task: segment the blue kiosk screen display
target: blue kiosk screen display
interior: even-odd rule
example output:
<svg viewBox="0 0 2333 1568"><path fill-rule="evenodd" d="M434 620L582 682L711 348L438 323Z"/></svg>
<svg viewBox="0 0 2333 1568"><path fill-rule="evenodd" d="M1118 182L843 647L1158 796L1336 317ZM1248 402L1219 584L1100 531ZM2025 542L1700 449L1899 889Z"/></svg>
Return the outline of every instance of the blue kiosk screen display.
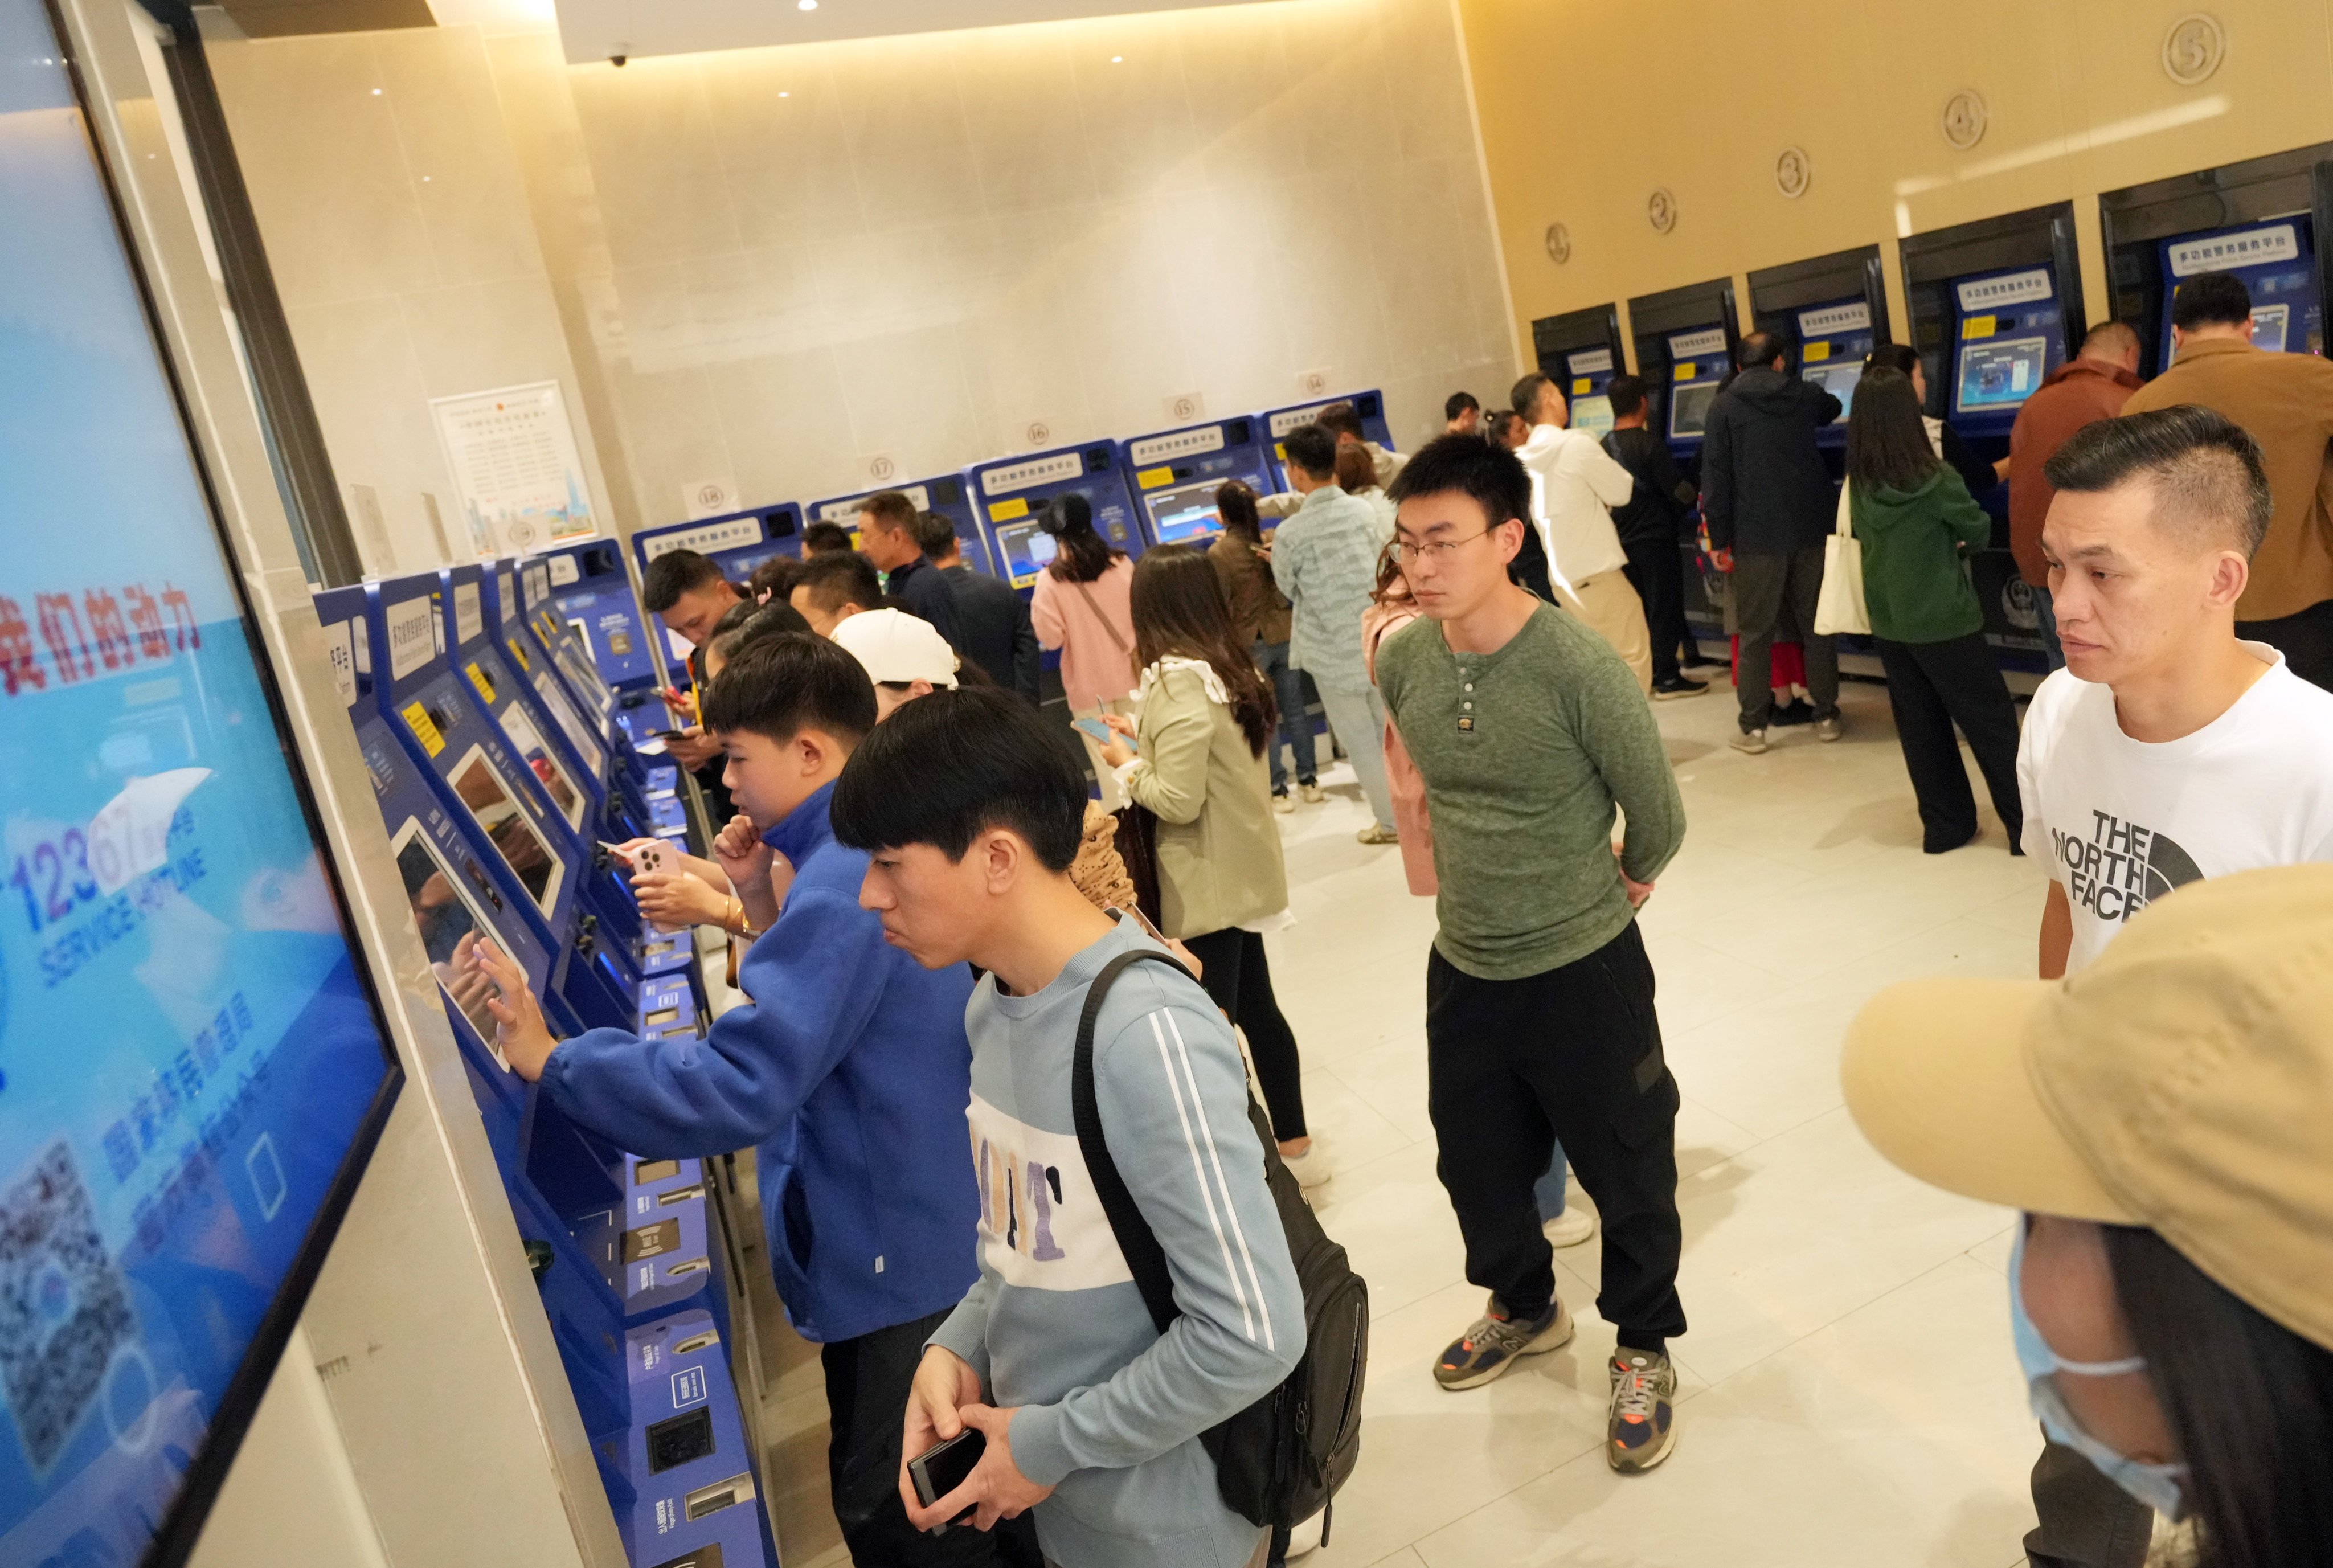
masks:
<svg viewBox="0 0 2333 1568"><path fill-rule="evenodd" d="M1699 443L1705 430L1707 415L1728 367L1730 346L1723 328L1713 326L1671 335L1667 342L1672 362L1667 432L1673 446L1685 447Z"/></svg>
<svg viewBox="0 0 2333 1568"><path fill-rule="evenodd" d="M1833 423L1837 428L1845 426L1865 361L1874 344L1873 315L1868 301L1852 297L1795 312L1795 324L1800 346L1801 379L1821 387L1840 400L1841 411Z"/></svg>
<svg viewBox="0 0 2333 1568"><path fill-rule="evenodd" d="M2230 271L2244 283L2252 300L2251 342L2266 351L2324 352L2325 334L2309 217L2303 216L2237 229L2182 236L2160 243L2165 284L2161 337L2163 363L2166 368L2175 354L2171 334L2171 315L2178 284L2204 271Z"/></svg>
<svg viewBox="0 0 2333 1568"><path fill-rule="evenodd" d="M0 1562L138 1561L181 1555L273 1365L299 1301L262 1337L272 1308L303 1284L398 1080L274 714L263 658L233 584L55 36L39 0L0 0L0 205L23 244L0 244L0 772L6 787L0 942Z"/></svg>
<svg viewBox="0 0 2333 1568"><path fill-rule="evenodd" d="M1962 351L1955 409L1966 412L2021 407L2046 377L2049 343L2044 337L2031 337L1967 344Z"/></svg>
<svg viewBox="0 0 2333 1568"><path fill-rule="evenodd" d="M1959 278L1952 283L1953 313L1952 413L1977 417L1969 432L2005 436L2015 414L2066 357L2065 328L2052 270L2045 265Z"/></svg>

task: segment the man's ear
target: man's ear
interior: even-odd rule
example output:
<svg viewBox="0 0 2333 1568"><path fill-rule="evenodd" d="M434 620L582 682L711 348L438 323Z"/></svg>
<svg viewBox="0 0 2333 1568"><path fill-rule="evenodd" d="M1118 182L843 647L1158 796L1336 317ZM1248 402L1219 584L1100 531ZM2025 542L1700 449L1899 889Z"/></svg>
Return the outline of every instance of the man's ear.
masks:
<svg viewBox="0 0 2333 1568"><path fill-rule="evenodd" d="M1015 835L1001 828L992 828L983 832L969 852L979 856L986 889L994 895L1008 891L1016 882L1022 869L1025 848Z"/></svg>
<svg viewBox="0 0 2333 1568"><path fill-rule="evenodd" d="M2232 549L2216 553L2208 597L2213 606L2232 605L2240 600L2249 583L2249 563L2243 555Z"/></svg>

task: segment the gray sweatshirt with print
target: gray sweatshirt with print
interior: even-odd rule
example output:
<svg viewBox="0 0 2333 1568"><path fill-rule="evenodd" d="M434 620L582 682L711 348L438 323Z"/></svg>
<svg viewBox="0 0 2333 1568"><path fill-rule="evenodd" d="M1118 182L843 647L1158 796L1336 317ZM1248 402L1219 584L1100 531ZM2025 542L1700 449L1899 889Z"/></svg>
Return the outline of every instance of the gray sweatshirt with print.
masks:
<svg viewBox="0 0 2333 1568"><path fill-rule="evenodd" d="M1028 997L1000 994L994 976L984 976L966 1008L973 1055L970 1135L981 1197L979 1282L933 1338L978 1371L993 1404L1014 1410L1010 1441L1022 1473L1057 1490L1034 1511L1046 1554L1070 1568L1243 1568L1260 1533L1221 1503L1214 1466L1197 1435L1265 1394L1292 1370L1304 1347L1303 1303L1282 1228L1265 1181L1261 1144L1247 1117L1245 1070L1228 1024L1197 984L1159 964L1136 964L1116 979L1095 1028L1096 1098L1112 1158L1166 1253L1180 1316L1158 1335L1099 1203L1075 1135L1070 1088L1077 1022L1091 979L1118 952L1157 945L1127 920L1072 959L1051 986Z"/></svg>

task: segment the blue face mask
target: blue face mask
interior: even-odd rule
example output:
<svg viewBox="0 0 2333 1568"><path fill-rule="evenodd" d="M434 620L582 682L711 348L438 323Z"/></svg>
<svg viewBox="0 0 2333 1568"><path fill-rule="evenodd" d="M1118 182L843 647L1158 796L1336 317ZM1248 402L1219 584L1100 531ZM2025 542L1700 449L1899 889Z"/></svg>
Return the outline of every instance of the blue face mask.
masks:
<svg viewBox="0 0 2333 1568"><path fill-rule="evenodd" d="M2026 1227L2021 1218L2009 1271L2012 1332L2018 1358L2027 1380L2030 1407L2051 1441L2076 1451L2127 1494L2175 1522L2184 1517L2186 1505L2182 1483L2190 1472L2186 1464L2146 1464L2123 1456L2083 1429L2067 1406L2053 1380L2057 1372L2100 1377L2142 1371L2147 1363L2143 1356L2105 1362L2077 1362L2059 1356L2031 1321L2022 1301L2021 1275Z"/></svg>

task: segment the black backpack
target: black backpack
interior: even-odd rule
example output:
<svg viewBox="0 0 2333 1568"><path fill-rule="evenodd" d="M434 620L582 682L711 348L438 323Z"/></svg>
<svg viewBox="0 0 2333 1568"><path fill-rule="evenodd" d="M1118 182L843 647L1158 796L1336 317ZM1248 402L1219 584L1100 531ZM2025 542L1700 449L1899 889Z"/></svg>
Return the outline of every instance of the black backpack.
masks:
<svg viewBox="0 0 2333 1568"><path fill-rule="evenodd" d="M1303 1298L1308 1341L1301 1359L1280 1386L1200 1437L1217 1467L1219 1490L1225 1505L1254 1525L1285 1530L1325 1510L1357 1463L1368 1332L1367 1284L1350 1269L1344 1249L1325 1236L1294 1175L1285 1169L1265 1114L1250 1093L1248 1116L1262 1144L1268 1182L1284 1230ZM1133 962L1154 961L1189 973L1165 953L1138 948L1109 960L1089 987L1076 1036L1071 1101L1077 1136L1097 1195L1155 1324L1162 1335L1178 1314L1164 1252L1114 1164L1105 1141L1094 1085L1093 1034L1099 1010L1114 979Z"/></svg>

